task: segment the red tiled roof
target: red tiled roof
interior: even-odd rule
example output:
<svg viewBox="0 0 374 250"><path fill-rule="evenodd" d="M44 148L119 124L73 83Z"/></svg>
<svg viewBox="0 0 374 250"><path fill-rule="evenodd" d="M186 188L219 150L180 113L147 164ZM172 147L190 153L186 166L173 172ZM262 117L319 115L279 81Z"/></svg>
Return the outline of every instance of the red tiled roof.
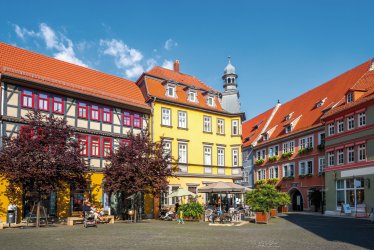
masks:
<svg viewBox="0 0 374 250"><path fill-rule="evenodd" d="M267 129L268 130L278 125L267 142L259 142L259 144L264 143L277 139L321 125L321 119L324 109L329 106L333 106L343 101L344 101L345 95L348 89L352 88L365 74L368 70L371 64L371 60L370 60L350 70L327 82L281 105L275 114L268 126ZM287 122L284 118L294 111L292 117L300 117L300 118L294 127L291 133L285 134L285 130L283 125ZM316 103L325 98L326 99L321 107L317 107Z"/></svg>
<svg viewBox="0 0 374 250"><path fill-rule="evenodd" d="M215 107L209 106L207 104L206 98L202 93L201 91L197 91L197 98L198 102L191 102L187 100L188 91L184 90L183 86L177 86L176 88L176 92L177 98L170 97L165 95L166 90L163 84L164 80L154 78L146 76L145 77L145 81L149 95L152 96L171 101L189 105L192 106L219 111L221 112L224 111L221 106L219 101L216 96L215 99Z"/></svg>
<svg viewBox="0 0 374 250"><path fill-rule="evenodd" d="M157 66L155 66L155 67L148 71L147 74L150 75L167 80L172 80L177 82L180 83L198 88L209 91L214 91L213 89L195 77L172 70L171 70Z"/></svg>
<svg viewBox="0 0 374 250"><path fill-rule="evenodd" d="M221 112L225 112L222 107L220 103L216 94L220 93L207 85L195 77L175 71L156 66L149 71L144 75L144 80L147 87L148 95L171 101L182 104L192 106L208 109ZM166 90L164 85L165 81L170 81L176 83L176 90L177 98L168 97L166 94ZM187 100L188 91L189 87L196 89L198 102L194 103ZM206 96L207 92L211 92L214 93L215 99L215 105L214 107L207 105Z"/></svg>
<svg viewBox="0 0 374 250"><path fill-rule="evenodd" d="M247 147L251 145L256 139L260 134L266 123L270 117L274 109L274 107L270 109L248 121L242 124L242 133L243 147Z"/></svg>
<svg viewBox="0 0 374 250"><path fill-rule="evenodd" d="M146 104L143 96L138 86L133 82L120 77L111 75L87 68L62 61L29 51L0 42L0 73L42 83L48 85L69 90L80 93L111 100L126 104L149 109L149 105Z"/></svg>
<svg viewBox="0 0 374 250"><path fill-rule="evenodd" d="M347 103L342 101L341 105L340 105L329 111L321 118L325 119L343 111L354 107L360 104L374 99L374 70L369 70L371 71L368 71L357 81L353 87L348 90L350 90L364 92L363 95L353 102Z"/></svg>

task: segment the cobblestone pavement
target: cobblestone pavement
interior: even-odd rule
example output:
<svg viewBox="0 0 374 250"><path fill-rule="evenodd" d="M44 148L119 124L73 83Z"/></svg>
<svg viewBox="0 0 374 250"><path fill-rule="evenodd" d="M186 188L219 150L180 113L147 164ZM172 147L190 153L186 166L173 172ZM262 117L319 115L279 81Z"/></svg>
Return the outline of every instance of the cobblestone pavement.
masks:
<svg viewBox="0 0 374 250"><path fill-rule="evenodd" d="M361 248L374 249L374 224L366 220L340 218L300 214L290 214L272 220L266 225L255 224L251 223L238 227L214 227L202 222L187 222L183 225L179 225L175 222L166 222L153 220L135 224L121 223L101 225L96 228L85 229L81 224L73 227L63 226L56 226L45 228L10 229L0 230L0 249L126 249L357 249Z"/></svg>

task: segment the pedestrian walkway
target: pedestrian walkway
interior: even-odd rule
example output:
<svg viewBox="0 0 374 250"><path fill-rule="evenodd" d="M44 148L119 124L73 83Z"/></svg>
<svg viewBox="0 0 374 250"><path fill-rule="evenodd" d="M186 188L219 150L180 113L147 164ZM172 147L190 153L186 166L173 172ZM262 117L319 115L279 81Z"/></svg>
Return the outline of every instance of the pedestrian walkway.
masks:
<svg viewBox="0 0 374 250"><path fill-rule="evenodd" d="M329 217L342 218L355 219L370 220L368 221L373 220L369 217L355 217L354 213L351 214L353 215L347 215L343 213L341 214L325 214L327 213L322 214L321 212L303 211L298 211L296 212L289 212L289 214L300 214L307 215L322 216Z"/></svg>

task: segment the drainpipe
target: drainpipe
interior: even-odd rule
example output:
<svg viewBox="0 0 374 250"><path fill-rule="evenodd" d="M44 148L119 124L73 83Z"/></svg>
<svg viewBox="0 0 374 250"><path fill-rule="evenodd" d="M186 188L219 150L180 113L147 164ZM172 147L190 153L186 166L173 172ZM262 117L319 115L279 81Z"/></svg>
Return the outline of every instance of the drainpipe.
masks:
<svg viewBox="0 0 374 250"><path fill-rule="evenodd" d="M158 97L152 97L151 100L151 115L150 119L151 123L151 134L152 142L154 142L154 122L152 116L153 118L154 112L154 103L156 102L157 98Z"/></svg>

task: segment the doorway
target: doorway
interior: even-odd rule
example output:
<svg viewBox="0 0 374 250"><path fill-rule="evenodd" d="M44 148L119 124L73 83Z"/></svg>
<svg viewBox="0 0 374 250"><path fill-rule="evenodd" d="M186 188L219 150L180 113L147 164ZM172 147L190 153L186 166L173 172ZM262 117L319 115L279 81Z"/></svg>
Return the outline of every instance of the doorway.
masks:
<svg viewBox="0 0 374 250"><path fill-rule="evenodd" d="M292 210L295 211L303 211L303 198L301 192L297 189L293 189L288 193L290 193L292 204Z"/></svg>

